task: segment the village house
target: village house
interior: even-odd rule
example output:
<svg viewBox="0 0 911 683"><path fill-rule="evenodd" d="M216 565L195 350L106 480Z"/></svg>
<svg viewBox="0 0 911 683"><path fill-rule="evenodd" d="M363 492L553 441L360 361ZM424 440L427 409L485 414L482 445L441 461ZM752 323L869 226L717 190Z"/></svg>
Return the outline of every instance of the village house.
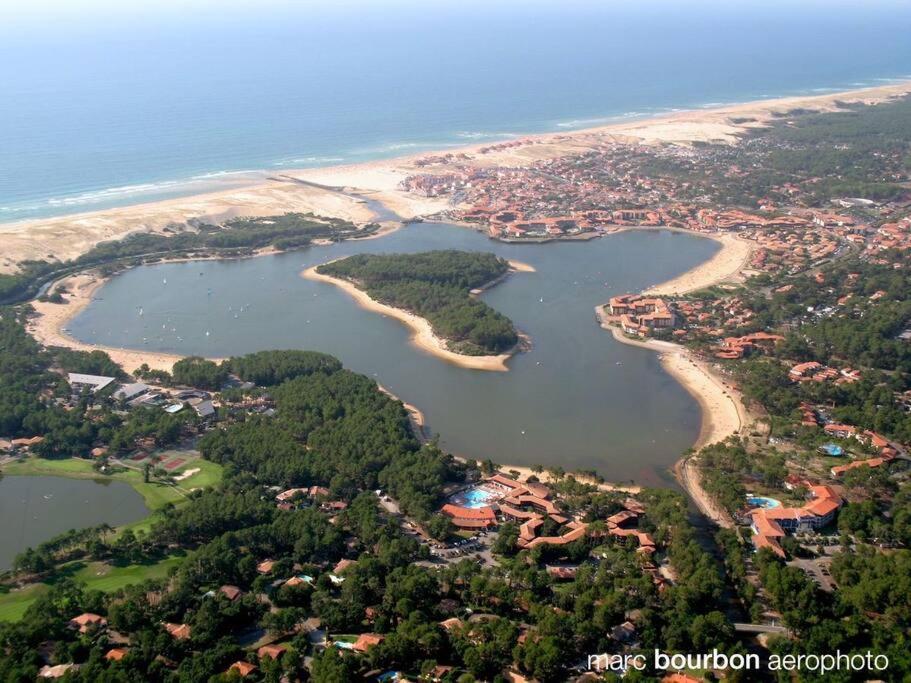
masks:
<svg viewBox="0 0 911 683"><path fill-rule="evenodd" d="M272 659L277 660L288 650L288 646L284 644L271 644L269 645L264 645L257 650L257 657L261 660L267 657Z"/></svg>
<svg viewBox="0 0 911 683"><path fill-rule="evenodd" d="M175 640L186 640L190 638L191 634L191 627L187 624L181 624L166 622L162 624L167 633L172 636Z"/></svg>
<svg viewBox="0 0 911 683"><path fill-rule="evenodd" d="M68 627L73 630L77 630L83 634L88 633L106 628L108 624L107 619L99 615L91 613L83 613L72 619L68 622Z"/></svg>
<svg viewBox="0 0 911 683"><path fill-rule="evenodd" d="M233 663L226 672L229 674L235 671L243 679L255 671L256 671L257 667L251 663L240 660Z"/></svg>
<svg viewBox="0 0 911 683"><path fill-rule="evenodd" d="M115 381L114 377L101 376L78 373L68 373L68 382L73 392L77 394L87 391L94 394L102 390Z"/></svg>
<svg viewBox="0 0 911 683"><path fill-rule="evenodd" d="M724 339L719 349L714 353L715 357L723 359L737 359L742 358L755 351L765 352L771 350L777 344L784 340L783 336L762 332L758 332L739 337L728 337Z"/></svg>
<svg viewBox="0 0 911 683"><path fill-rule="evenodd" d="M373 647L381 643L385 638L383 635L374 633L364 633L359 635L352 647L353 650L362 654L368 652Z"/></svg>

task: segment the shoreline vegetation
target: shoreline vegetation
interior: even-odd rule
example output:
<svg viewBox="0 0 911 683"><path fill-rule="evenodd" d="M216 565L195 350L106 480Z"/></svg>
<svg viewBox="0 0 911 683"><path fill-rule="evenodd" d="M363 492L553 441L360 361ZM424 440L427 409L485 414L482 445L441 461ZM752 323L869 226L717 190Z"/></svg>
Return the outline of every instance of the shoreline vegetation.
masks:
<svg viewBox="0 0 911 683"><path fill-rule="evenodd" d="M446 340L436 335L429 321L409 311L382 303L376 300L349 280L319 272L319 268L329 264L321 264L304 270L300 275L304 278L336 286L350 296L363 309L396 319L405 325L411 332L410 342L417 348L444 361L466 369L500 372L509 371L506 363L518 349L514 347L505 353L488 355L466 355L449 350ZM518 261L510 260L508 273L517 272L534 272L534 267ZM479 293L496 282L474 289Z"/></svg>
<svg viewBox="0 0 911 683"><path fill-rule="evenodd" d="M360 226L343 219L287 212L266 217L242 217L215 224L189 220L183 225L169 225L160 232L138 232L115 240L100 242L76 257L63 262L29 260L20 262L16 274L0 273L0 304L15 304L46 295L54 280L95 267L106 273L141 264L175 260L194 260L243 258L371 235L380 231L380 223L373 222Z"/></svg>
<svg viewBox="0 0 911 683"><path fill-rule="evenodd" d="M0 273L12 273L23 260L51 257L66 261L80 257L101 242L120 239L134 233L161 233L169 227L194 221L224 221L239 217L266 217L284 210L325 215L364 225L377 219L367 204L367 198L399 214L402 220L418 219L446 208L446 200L409 194L399 189L399 182L417 168L414 161L430 152L417 155L352 165L290 171L256 186L47 219L0 224L0 232L7 248L0 262ZM535 141L535 145L512 147L486 155L485 163L527 163L580 150L605 140L635 140L645 143L736 142L737 136L750 129L767 125L779 115L798 106L833 111L844 103L877 103L911 91L911 81L884 86L812 96L763 100L710 109L694 110L570 132L522 136L521 141ZM106 275L76 271L51 285L67 287L66 303L32 302L37 314L29 321L28 330L41 344L81 350L103 350L129 371L145 363L152 369L169 370L181 356L84 344L66 334L65 324L83 309L106 280ZM737 394L681 347L657 347L658 342L639 342L613 332L618 341L658 351L664 369L700 402L703 425L695 449L743 429L745 412ZM736 237L698 233L723 245L710 260L677 277L646 290L656 294L681 293L736 280L750 256L752 245ZM330 282L348 292L361 306L398 318L413 330L416 345L465 367L464 362L484 370L505 371L508 355L470 357L444 350L424 320L378 303L346 281L321 275L313 267L301 275ZM699 485L697 472L686 455L674 467L679 480L702 511L720 523L725 520ZM398 226L385 225L368 238L380 237ZM447 152L478 152L481 144ZM412 405L409 413L423 417Z"/></svg>
<svg viewBox="0 0 911 683"><path fill-rule="evenodd" d="M119 239L134 233L157 232L192 221L221 222L239 217L262 217L284 212L310 213L365 224L376 219L366 200L377 200L406 221L448 209L447 199L409 194L400 188L401 181L418 170L417 160L435 153L429 150L412 155L353 164L290 170L240 188L57 217L0 223L0 231L5 249L0 261L0 273L14 273L21 262L51 257L60 261L75 259L99 242ZM671 143L694 144L706 142L735 143L739 135L779 120L781 114L796 108L811 108L821 111L834 111L846 104L873 104L911 92L911 80L880 86L813 95L757 100L714 108L687 110L635 120L627 120L574 131L522 135L509 146L492 151L487 143L447 149L446 154L484 154L484 164L523 164L585 150L610 140L637 141L647 144Z"/></svg>

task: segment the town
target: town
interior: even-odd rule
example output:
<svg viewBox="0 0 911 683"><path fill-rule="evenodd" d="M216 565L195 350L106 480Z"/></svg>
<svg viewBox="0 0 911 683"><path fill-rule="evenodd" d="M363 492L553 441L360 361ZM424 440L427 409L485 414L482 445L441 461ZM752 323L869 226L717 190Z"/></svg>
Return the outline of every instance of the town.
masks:
<svg viewBox="0 0 911 683"><path fill-rule="evenodd" d="M467 461L444 451L416 413L377 384L327 354L299 350L258 352L219 360L192 357L175 360L168 371L142 366L129 375L104 352L40 345L27 331L35 312L29 304L0 311L1 464L5 475L80 477L127 484L143 497L149 515L130 524L73 529L23 549L0 579L0 674L9 679L119 680L512 681L613 680L639 672L592 672L587 655L661 651L802 654L824 647L856 653L875 651L888 657L899 678L911 670L903 636L908 627L911 528L908 445L911 441L911 197L907 162L911 100L829 112L789 110L731 144L647 144L604 136L594 145L516 165L490 162L496 153L537 153L543 142L519 139L452 154L422 156L399 190L445 202L446 209L422 218L460 222L497 240L519 243L570 240L578 249L623 230L677 230L747 244L749 256L735 276L701 288L615 293L597 306L593 319L619 340L671 355L706 374L737 414L737 427L684 453L665 489L605 483L596 472L567 472L557 465L522 468L494 460ZM670 683L733 678L732 671L664 670L641 674Z"/></svg>

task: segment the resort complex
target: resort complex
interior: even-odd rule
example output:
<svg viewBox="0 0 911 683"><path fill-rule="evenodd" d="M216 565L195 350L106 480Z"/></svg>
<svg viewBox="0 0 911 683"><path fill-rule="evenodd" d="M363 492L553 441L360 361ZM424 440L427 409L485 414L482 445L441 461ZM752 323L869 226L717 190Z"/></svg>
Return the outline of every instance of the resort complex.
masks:
<svg viewBox="0 0 911 683"><path fill-rule="evenodd" d="M585 130L572 121L539 135L513 135L499 122L458 133L475 144L427 152L412 114L407 157L319 168L316 159L366 159L367 151L275 161L266 171L201 174L189 183L225 182L224 191L185 198L167 181L102 191L115 208L1 226L7 247L0 261L0 472L5 532L0 568L0 680L315 683L419 681L436 683L641 681L830 680L805 662L825 649L864 662L831 680L908 680L911 619L911 241L911 83L621 119ZM347 138L325 123L334 95L303 116L292 99L235 96L196 113L254 106L256 116L294 115L279 144L320 147L295 132L317 121L327 140ZM446 127L472 122L465 93L421 87L422 104L445 108ZM376 65L408 63L406 39L392 61L369 64L356 49L357 77L372 79ZM445 77L454 70L422 58L420 67L389 72ZM219 26L218 37L246 61L260 55ZM119 206L149 184L166 199L141 206ZM466 88L474 33L458 32ZM72 195L70 185L53 209L95 200L95 190ZM501 80L511 108L528 110L507 73ZM473 24L486 45L499 9ZM230 140L241 163L243 147L269 146L255 136ZM359 128L372 128L373 106L352 108ZM267 51L276 70L310 62ZM218 80L208 76L175 91L189 94ZM692 662L687 654L707 652L725 660ZM19 165L23 174L50 157L38 155ZM776 656L804 663L771 670ZM186 134L187 154L204 156ZM739 670L734 657L761 663ZM120 140L117 126L98 140Z"/></svg>

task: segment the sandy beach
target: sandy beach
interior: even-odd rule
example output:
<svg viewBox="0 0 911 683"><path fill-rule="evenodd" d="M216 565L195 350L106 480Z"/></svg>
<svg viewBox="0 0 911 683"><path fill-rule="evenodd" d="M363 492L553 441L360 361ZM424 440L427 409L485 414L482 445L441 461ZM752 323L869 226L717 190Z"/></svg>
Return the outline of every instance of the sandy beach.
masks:
<svg viewBox="0 0 911 683"><path fill-rule="evenodd" d="M710 364L698 358L686 348L678 344L654 339L634 339L627 336L617 327L608 323L601 306L594 310L602 328L609 330L618 342L646 349L658 353L662 367L700 404L701 418L700 431L691 453L686 454L674 465L674 474L701 512L721 526L732 528L734 524L729 515L717 505L701 486L700 474L695 461L701 448L709 444L716 443L736 434L741 434L753 421L745 407L738 391L727 383L724 378L712 370ZM701 278L698 289L714 283Z"/></svg>
<svg viewBox="0 0 911 683"><path fill-rule="evenodd" d="M27 326L28 331L44 346L55 346L90 352L96 350L104 351L117 363L130 373L145 364L151 369L162 370L170 372L174 363L183 356L89 344L78 341L66 333L66 325L71 320L90 303L98 289L107 281L93 272L84 272L65 278L57 283L55 287L65 287L68 291L64 295L65 303L60 304L38 301L31 302L36 314L32 317Z"/></svg>
<svg viewBox="0 0 911 683"><path fill-rule="evenodd" d="M721 526L732 528L734 523L726 512L717 505L701 486L701 478L696 462L699 450L706 445L722 441L732 435L741 433L752 422L738 392L712 371L708 363L697 358L683 346L659 340L636 340L628 338L617 327L609 326L610 330L617 341L657 352L663 368L698 401L701 411L701 422L700 431L691 453L686 454L674 465L674 474L700 511Z"/></svg>
<svg viewBox="0 0 911 683"><path fill-rule="evenodd" d="M375 218L362 198L377 199L404 219L430 215L451 207L447 199L423 197L400 190L401 180L417 172L447 173L450 167L446 164L420 168L416 160L436 153L429 151L409 156L348 165L286 171L278 176L263 174L245 187L156 202L57 217L0 224L0 237L5 245L0 261L0 272L15 272L18 262L28 259L69 259L82 254L101 241L118 239L135 232L154 232L195 219L216 223L238 216L262 216L294 211L346 219L361 225ZM517 139L518 145L491 150L489 143L446 149L446 153L468 156L457 162L478 167L527 165L536 161L594 149L608 141L632 141L648 144L669 143L687 145L697 142L736 144L739 135L752 128L766 126L776 115L799 107L823 111L836 110L839 103L876 103L911 92L911 81L876 87L818 95L770 99L712 108L682 111L640 120L627 120L603 126L560 133L531 134Z"/></svg>
<svg viewBox="0 0 911 683"><path fill-rule="evenodd" d="M506 363L513 353L481 356L473 356L456 353L448 349L444 340L435 335L430 324L427 320L407 311L378 302L347 280L333 277L317 272L318 265L302 271L301 276L307 279L332 284L347 293L362 308L400 321L412 332L410 342L417 348L444 361L463 368L477 370L500 372L509 371ZM530 265L515 261L510 261L511 270L517 272L531 272L535 270Z"/></svg>
<svg viewBox="0 0 911 683"><path fill-rule="evenodd" d="M0 237L4 244L0 273L16 271L17 263L26 259L69 259L84 253L100 241L119 239L136 232L157 232L187 225L190 218L216 223L238 216L263 216L294 211L345 219L362 225L376 219L364 198L379 201L405 220L434 214L451 207L448 199L422 197L400 190L401 180L417 172L447 173L452 167L446 163L424 168L416 161L435 153L428 151L410 156L351 165L288 171L278 177L264 175L246 187L132 206L44 219L0 224ZM644 144L737 143L740 135L752 128L766 126L780 114L798 108L826 111L838 110L840 104L873 104L911 93L911 81L869 88L819 95L769 99L708 109L693 110L568 132L523 136L510 146L482 144L446 149L447 154L462 155L457 163L480 167L517 166L594 149L608 141L629 141ZM746 426L746 412L737 394L683 348L661 342L638 342L619 335L620 342L637 344L661 353L661 364L701 403L703 415L697 448L739 432ZM102 281L88 272L67 279L67 304L33 303L38 314L28 327L40 343L86 350L102 349L129 371L147 363L152 368L169 370L178 356L84 344L66 335L65 325L89 302ZM364 308L398 319L412 331L412 343L424 351L463 368L504 372L509 355L473 357L450 352L424 319L375 301L348 282L318 274L311 267L301 275L338 286ZM665 295L688 293L714 284L738 281L751 253L751 244L732 235L703 235L720 243L723 247L708 261L671 280L647 289L651 293ZM685 457L675 471L701 509L721 523L726 523L699 486L697 470ZM399 224L389 223L373 239L396 229Z"/></svg>
<svg viewBox="0 0 911 683"><path fill-rule="evenodd" d="M659 296L672 296L685 294L723 283L735 283L743 280L742 271L749 262L752 254L756 247L755 243L741 238L735 234L721 233L706 234L687 230L677 230L682 233L710 239L718 243L721 247L712 258L668 281L649 288L644 293Z"/></svg>

